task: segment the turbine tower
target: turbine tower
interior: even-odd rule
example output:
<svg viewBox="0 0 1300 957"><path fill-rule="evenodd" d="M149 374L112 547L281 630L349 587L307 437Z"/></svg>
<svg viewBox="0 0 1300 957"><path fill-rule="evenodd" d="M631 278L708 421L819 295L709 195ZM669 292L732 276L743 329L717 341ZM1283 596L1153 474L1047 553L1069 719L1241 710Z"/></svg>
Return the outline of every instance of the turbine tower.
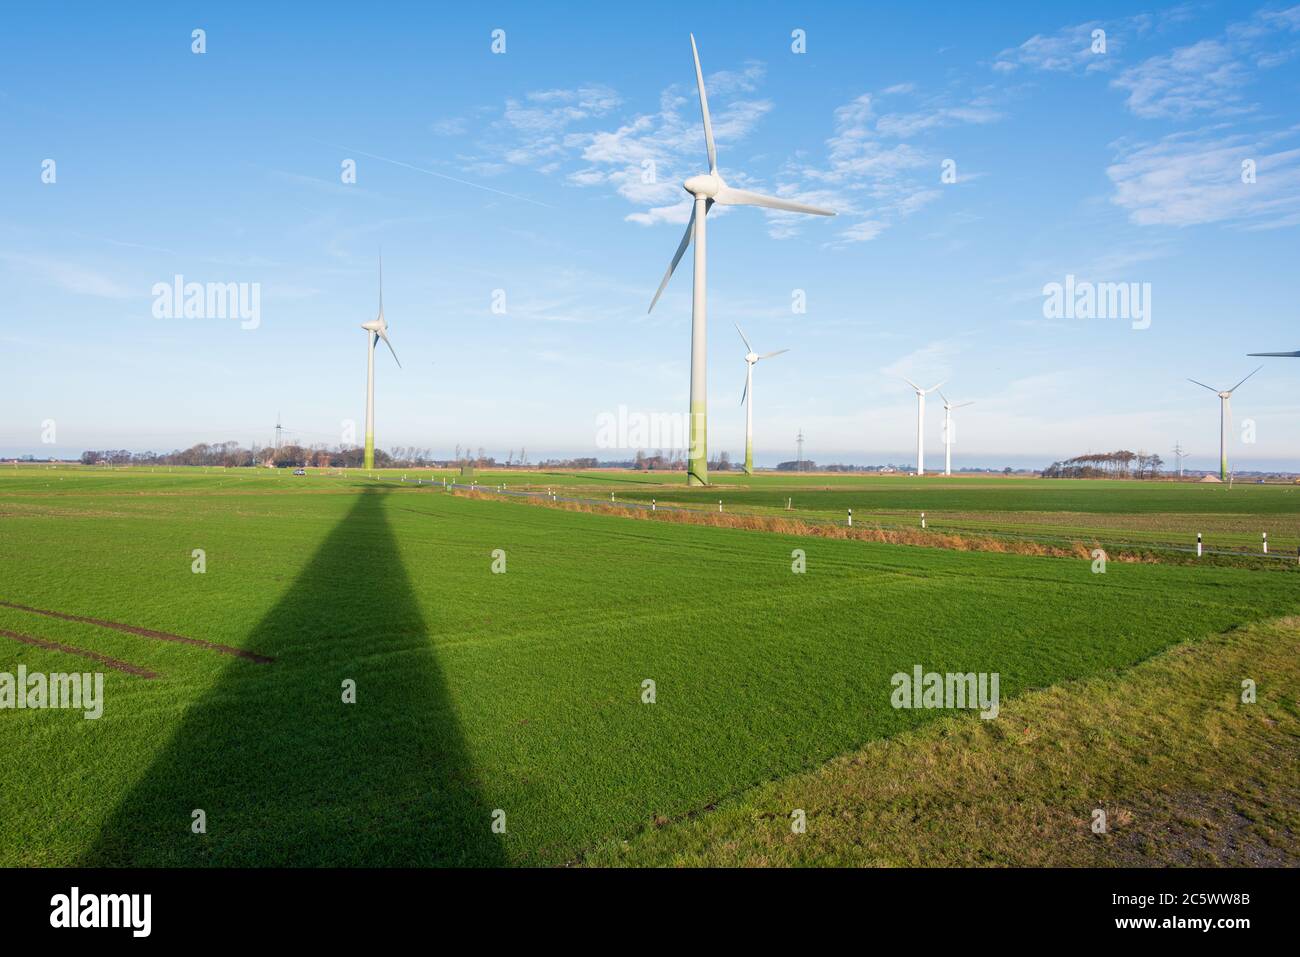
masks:
<svg viewBox="0 0 1300 957"><path fill-rule="evenodd" d="M942 400L945 413L944 428L945 460L945 466L944 475L951 476L951 447L953 439L951 420L951 413L953 409L972 405L973 401L953 404L939 391L939 395Z"/></svg>
<svg viewBox="0 0 1300 957"><path fill-rule="evenodd" d="M1226 450L1226 439L1228 424L1231 419L1231 411L1230 400L1233 393L1246 381L1260 370L1262 365L1253 371L1230 389L1221 391L1217 390L1207 384L1189 378L1189 381L1208 389L1218 395L1221 401L1220 430L1220 480L1228 482L1228 460Z"/></svg>
<svg viewBox="0 0 1300 957"><path fill-rule="evenodd" d="M374 360L376 343L380 338L386 343L400 369L400 363L387 336L387 324L384 316L382 296L382 255L379 261L379 311L376 319L361 324L361 328L367 331L368 346L367 385L364 468L368 470L374 468Z"/></svg>
<svg viewBox="0 0 1300 957"><path fill-rule="evenodd" d="M740 401L746 405L746 427L745 460L744 470L747 475L753 475L752 436L753 427L752 408L752 376L754 367L759 360L776 356L790 350L783 349L759 355L754 352L747 338L739 326L735 324L737 330L745 345L747 352L745 359L747 366L745 387Z"/></svg>
<svg viewBox="0 0 1300 957"><path fill-rule="evenodd" d="M707 485L706 302L706 215L714 204L756 206L787 211L829 216L835 212L804 204L727 186L719 174L711 121L695 39L690 35L709 167L709 173L693 176L685 181L684 188L693 198L693 207L684 235L647 311L652 311L688 246L694 241L690 394L690 442L687 480L689 485Z"/></svg>
<svg viewBox="0 0 1300 957"><path fill-rule="evenodd" d="M1176 455L1178 474L1180 480L1183 476L1183 458L1186 453L1181 448L1181 444L1179 440L1172 451Z"/></svg>
<svg viewBox="0 0 1300 957"><path fill-rule="evenodd" d="M938 389L944 382L939 383L928 389L922 389L904 376L905 381L915 390L918 401L917 434L917 456L916 473L918 477L924 476L924 433L925 395Z"/></svg>

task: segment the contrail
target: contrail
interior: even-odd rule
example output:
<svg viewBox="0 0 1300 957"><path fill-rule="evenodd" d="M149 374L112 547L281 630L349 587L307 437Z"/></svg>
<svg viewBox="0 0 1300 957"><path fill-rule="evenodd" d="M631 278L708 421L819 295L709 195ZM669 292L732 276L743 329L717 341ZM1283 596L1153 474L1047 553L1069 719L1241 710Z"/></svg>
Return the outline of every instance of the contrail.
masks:
<svg viewBox="0 0 1300 957"><path fill-rule="evenodd" d="M461 179L430 169L420 167L398 160L371 153L334 144L325 144L348 153L353 153L433 176L459 184L513 199L529 203L549 209L555 209L556 207L528 197L508 192L484 185Z"/></svg>

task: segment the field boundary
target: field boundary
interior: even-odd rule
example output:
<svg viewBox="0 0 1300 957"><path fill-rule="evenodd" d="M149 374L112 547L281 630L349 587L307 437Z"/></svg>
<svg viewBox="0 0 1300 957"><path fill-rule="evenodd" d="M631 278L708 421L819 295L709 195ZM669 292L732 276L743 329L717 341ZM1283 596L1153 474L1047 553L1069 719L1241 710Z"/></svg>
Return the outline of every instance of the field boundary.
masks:
<svg viewBox="0 0 1300 957"><path fill-rule="evenodd" d="M788 518L740 509L722 512L682 506L634 501L610 501L535 490L515 489L449 482L445 485L430 485L452 493L507 499L573 511L603 512L635 518L663 517L663 520L809 536L839 538L965 551L1024 554L1042 557L1093 558L1092 549L1102 549L1107 559L1124 562L1170 563L1152 553L1169 552L1180 556L1179 564L1197 564L1196 547L1170 544L1105 541L1098 537L1083 539L1060 536L1034 536L1017 533L977 534L946 532L936 528L921 529L866 519L853 526L844 521L804 516ZM1203 547L1204 556L1262 560L1277 569L1300 563L1290 555Z"/></svg>
<svg viewBox="0 0 1300 957"><path fill-rule="evenodd" d="M1033 689L1006 701L995 723L960 714L864 744L810 769L765 782L675 817L645 821L637 831L591 844L567 864L571 866L943 866L947 867L1294 866L1300 861L1300 816L1294 811L1300 790L1288 771L1300 746L1294 697L1300 616L1288 615L1245 623L1225 631L1189 638L1129 667ZM1242 701L1239 674L1261 677L1259 701ZM791 808L805 809L807 830L796 835L790 827ZM1098 832L1095 808L1106 811L1106 827Z"/></svg>

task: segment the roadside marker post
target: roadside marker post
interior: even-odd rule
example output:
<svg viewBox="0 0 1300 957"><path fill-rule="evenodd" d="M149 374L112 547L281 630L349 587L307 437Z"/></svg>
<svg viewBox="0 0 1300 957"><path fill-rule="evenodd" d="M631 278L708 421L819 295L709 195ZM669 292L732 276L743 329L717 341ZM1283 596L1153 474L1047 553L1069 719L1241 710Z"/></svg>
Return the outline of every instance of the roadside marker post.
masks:
<svg viewBox="0 0 1300 957"><path fill-rule="evenodd" d="M848 512L847 521L848 527L852 527L853 520L852 517L852 509L849 507Z"/></svg>
<svg viewBox="0 0 1300 957"><path fill-rule="evenodd" d="M1198 532L1197 537L1197 558L1202 557L1203 548L1202 539L1202 534Z"/></svg>

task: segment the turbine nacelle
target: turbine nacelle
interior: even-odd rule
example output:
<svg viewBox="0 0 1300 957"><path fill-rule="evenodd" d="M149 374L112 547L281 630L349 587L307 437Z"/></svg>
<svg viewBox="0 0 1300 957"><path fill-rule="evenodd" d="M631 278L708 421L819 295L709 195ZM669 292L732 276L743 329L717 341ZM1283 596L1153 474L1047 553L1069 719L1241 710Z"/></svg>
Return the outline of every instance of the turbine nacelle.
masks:
<svg viewBox="0 0 1300 957"><path fill-rule="evenodd" d="M715 173L707 173L694 176L686 180L683 187L687 192L698 198L712 199L716 197L727 188L725 183L720 176Z"/></svg>

